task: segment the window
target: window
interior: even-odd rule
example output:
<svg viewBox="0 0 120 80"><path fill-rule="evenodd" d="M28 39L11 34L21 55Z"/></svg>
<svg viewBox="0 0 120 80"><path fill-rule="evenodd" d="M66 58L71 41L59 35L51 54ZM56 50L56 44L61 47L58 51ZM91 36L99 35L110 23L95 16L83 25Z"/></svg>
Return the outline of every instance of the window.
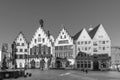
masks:
<svg viewBox="0 0 120 80"><path fill-rule="evenodd" d="M105 47L103 47L103 50L105 50Z"/></svg>
<svg viewBox="0 0 120 80"><path fill-rule="evenodd" d="M81 41L81 46L83 43L83 41Z"/></svg>
<svg viewBox="0 0 120 80"><path fill-rule="evenodd" d="M22 59L23 59L23 55L19 55L19 58Z"/></svg>
<svg viewBox="0 0 120 80"><path fill-rule="evenodd" d="M108 39L106 42L107 43L109 43Z"/></svg>
<svg viewBox="0 0 120 80"><path fill-rule="evenodd" d="M90 42L92 41L88 41L88 44L92 43Z"/></svg>
<svg viewBox="0 0 120 80"><path fill-rule="evenodd" d="M37 41L35 38L34 42L36 43Z"/></svg>
<svg viewBox="0 0 120 80"><path fill-rule="evenodd" d="M38 34L39 37L42 35Z"/></svg>
<svg viewBox="0 0 120 80"><path fill-rule="evenodd" d="M55 50L59 50L57 45L55 48Z"/></svg>
<svg viewBox="0 0 120 80"><path fill-rule="evenodd" d="M93 42L93 45L96 46L97 46L97 42Z"/></svg>
<svg viewBox="0 0 120 80"><path fill-rule="evenodd" d="M105 41L101 42L104 44L105 44Z"/></svg>
<svg viewBox="0 0 120 80"><path fill-rule="evenodd" d="M45 40L43 37L43 42L44 44Z"/></svg>
<svg viewBox="0 0 120 80"><path fill-rule="evenodd" d="M80 48L78 48L78 51L80 51Z"/></svg>
<svg viewBox="0 0 120 80"><path fill-rule="evenodd" d="M78 45L80 45L80 42L78 40Z"/></svg>
<svg viewBox="0 0 120 80"><path fill-rule="evenodd" d="M17 43L17 46L20 46L20 43Z"/></svg>
<svg viewBox="0 0 120 80"><path fill-rule="evenodd" d="M68 50L68 46L64 46L64 50Z"/></svg>
<svg viewBox="0 0 120 80"><path fill-rule="evenodd" d="M62 40L57 43L61 44L68 44L69 41L67 40Z"/></svg>
<svg viewBox="0 0 120 80"><path fill-rule="evenodd" d="M41 42L41 38L38 38L38 42Z"/></svg>
<svg viewBox="0 0 120 80"><path fill-rule="evenodd" d="M62 35L61 38L62 40Z"/></svg>
<svg viewBox="0 0 120 80"><path fill-rule="evenodd" d="M30 48L30 55L32 55L32 48Z"/></svg>
<svg viewBox="0 0 120 80"><path fill-rule="evenodd" d="M93 48L93 52L97 52L97 48Z"/></svg>
<svg viewBox="0 0 120 80"><path fill-rule="evenodd" d="M16 52L18 52L18 49L16 49Z"/></svg>
<svg viewBox="0 0 120 80"><path fill-rule="evenodd" d="M59 50L63 50L63 46L59 46Z"/></svg>
<svg viewBox="0 0 120 80"><path fill-rule="evenodd" d="M88 68L91 68L91 63L92 62L88 61Z"/></svg>
<svg viewBox="0 0 120 80"><path fill-rule="evenodd" d="M23 52L23 49L20 49L20 52Z"/></svg>
<svg viewBox="0 0 120 80"><path fill-rule="evenodd" d="M89 51L91 48L92 47L89 47Z"/></svg>
<svg viewBox="0 0 120 80"><path fill-rule="evenodd" d="M21 37L20 40L21 41L22 41Z"/></svg>
<svg viewBox="0 0 120 80"><path fill-rule="evenodd" d="M27 52L27 49L25 49L25 52Z"/></svg>
<svg viewBox="0 0 120 80"><path fill-rule="evenodd" d="M85 44L87 44L87 41L85 41Z"/></svg>
<svg viewBox="0 0 120 80"><path fill-rule="evenodd" d="M64 35L64 38L66 38L66 35Z"/></svg>
<svg viewBox="0 0 120 80"><path fill-rule="evenodd" d="M22 43L22 46L24 46L24 43Z"/></svg>
<svg viewBox="0 0 120 80"><path fill-rule="evenodd" d="M87 68L87 61L84 61L84 67Z"/></svg>
<svg viewBox="0 0 120 80"><path fill-rule="evenodd" d="M86 52L87 51L87 47L85 47Z"/></svg>

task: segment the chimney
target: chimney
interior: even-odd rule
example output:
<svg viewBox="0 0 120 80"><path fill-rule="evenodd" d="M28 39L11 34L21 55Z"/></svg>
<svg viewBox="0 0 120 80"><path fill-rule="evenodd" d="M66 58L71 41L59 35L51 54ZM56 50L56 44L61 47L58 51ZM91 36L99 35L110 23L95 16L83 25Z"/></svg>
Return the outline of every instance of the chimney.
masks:
<svg viewBox="0 0 120 80"><path fill-rule="evenodd" d="M90 31L94 29L93 28L91 24L88 30Z"/></svg>

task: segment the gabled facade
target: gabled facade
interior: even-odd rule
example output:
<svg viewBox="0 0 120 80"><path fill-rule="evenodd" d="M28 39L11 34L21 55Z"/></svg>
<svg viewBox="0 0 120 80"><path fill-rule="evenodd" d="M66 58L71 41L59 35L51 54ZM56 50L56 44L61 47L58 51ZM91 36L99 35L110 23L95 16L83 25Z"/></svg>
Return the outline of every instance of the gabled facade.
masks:
<svg viewBox="0 0 120 80"><path fill-rule="evenodd" d="M89 34L91 37L93 41L93 47L92 45L93 49L92 55L93 54L108 54L110 57L111 51L111 41L109 37L102 24L99 24L99 25L94 28L94 29L89 32Z"/></svg>
<svg viewBox="0 0 120 80"><path fill-rule="evenodd" d="M53 54L53 51L54 39L52 35L48 34L44 31L43 27L40 26L35 33L35 34L32 39L30 43L29 52L29 67L32 68L40 68L44 66L44 68L48 68L49 67L48 64L48 60L52 59L51 58L51 54ZM42 62L45 64L40 63Z"/></svg>
<svg viewBox="0 0 120 80"><path fill-rule="evenodd" d="M60 32L57 38L56 39L54 45L55 43L55 56L54 54L55 58L68 59L66 60L70 61L71 65L75 64L74 63L75 56L74 51L74 47L73 40L66 30L65 29L64 27ZM67 66L64 64L67 64L63 61L59 62L59 61L57 62L61 63L61 67L59 63L58 65L56 60L56 67L60 67L58 68L63 67L65 68Z"/></svg>
<svg viewBox="0 0 120 80"><path fill-rule="evenodd" d="M109 68L110 64L111 49L111 41L109 37L102 24L99 24L99 25L92 29L89 33L89 34L92 39L93 44L92 45L92 49L93 63L93 69L96 70L107 70Z"/></svg>
<svg viewBox="0 0 120 80"><path fill-rule="evenodd" d="M20 32L15 40L16 46L16 58L17 68L25 68L26 63L27 65L26 55L28 55L28 44L26 39L23 33L21 32Z"/></svg>
<svg viewBox="0 0 120 80"><path fill-rule="evenodd" d="M90 46L92 46L92 42L91 38L85 28L84 28L81 30L76 34L75 35L73 38L74 40L75 45L75 49L76 57L78 57L79 55L79 58L76 58L76 63L75 67L81 69L87 69L85 68L89 69L92 69L92 60L88 58L90 57L86 55L91 55L92 51L92 47ZM84 56L81 55L83 54L77 54L80 53L85 53L85 56ZM81 60L80 56L82 57L83 57L82 59ZM84 60L84 57L86 58ZM89 62L89 66L88 64Z"/></svg>
<svg viewBox="0 0 120 80"><path fill-rule="evenodd" d="M91 54L92 52L92 47L91 49L92 43L92 42L91 38L85 28L81 30L73 37L75 44L76 49L75 50L76 55L81 51L82 52L86 52L84 53Z"/></svg>

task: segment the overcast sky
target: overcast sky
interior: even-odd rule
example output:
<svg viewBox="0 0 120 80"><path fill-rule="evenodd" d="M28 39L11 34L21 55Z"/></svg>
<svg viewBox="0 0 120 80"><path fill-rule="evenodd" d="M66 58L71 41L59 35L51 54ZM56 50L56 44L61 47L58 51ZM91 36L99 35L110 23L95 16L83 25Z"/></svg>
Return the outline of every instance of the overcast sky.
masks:
<svg viewBox="0 0 120 80"><path fill-rule="evenodd" d="M50 30L51 34L56 38L56 37L61 29L62 29L61 25L65 25L63 26L69 31L70 35L74 35L76 33L84 27L87 28L91 25L94 27L98 25L99 24L103 24L103 25L111 39L112 43L112 45L120 46L120 0L0 0L0 43L9 43L9 47L13 41L21 30L24 34L28 41L30 41L32 38L36 30L38 29L39 25L39 19L43 19L45 24L44 25L46 31L49 30Z"/></svg>

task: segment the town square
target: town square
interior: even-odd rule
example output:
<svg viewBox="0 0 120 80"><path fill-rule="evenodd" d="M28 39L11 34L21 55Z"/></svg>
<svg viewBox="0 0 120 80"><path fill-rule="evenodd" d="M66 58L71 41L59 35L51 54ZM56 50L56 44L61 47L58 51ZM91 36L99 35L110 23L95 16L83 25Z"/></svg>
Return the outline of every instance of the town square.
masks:
<svg viewBox="0 0 120 80"><path fill-rule="evenodd" d="M119 44L120 39L119 35L120 33L119 20L120 22L119 14L120 10L119 9L119 5L120 1L94 1L96 0L88 1L82 1L84 0L76 1L69 0L63 1L57 1L53 0L49 1L40 0L25 0L27 1L19 0L17 1L13 0L8 1L0 1L0 12L1 10L0 19L0 80L58 80L120 80L120 42Z"/></svg>

